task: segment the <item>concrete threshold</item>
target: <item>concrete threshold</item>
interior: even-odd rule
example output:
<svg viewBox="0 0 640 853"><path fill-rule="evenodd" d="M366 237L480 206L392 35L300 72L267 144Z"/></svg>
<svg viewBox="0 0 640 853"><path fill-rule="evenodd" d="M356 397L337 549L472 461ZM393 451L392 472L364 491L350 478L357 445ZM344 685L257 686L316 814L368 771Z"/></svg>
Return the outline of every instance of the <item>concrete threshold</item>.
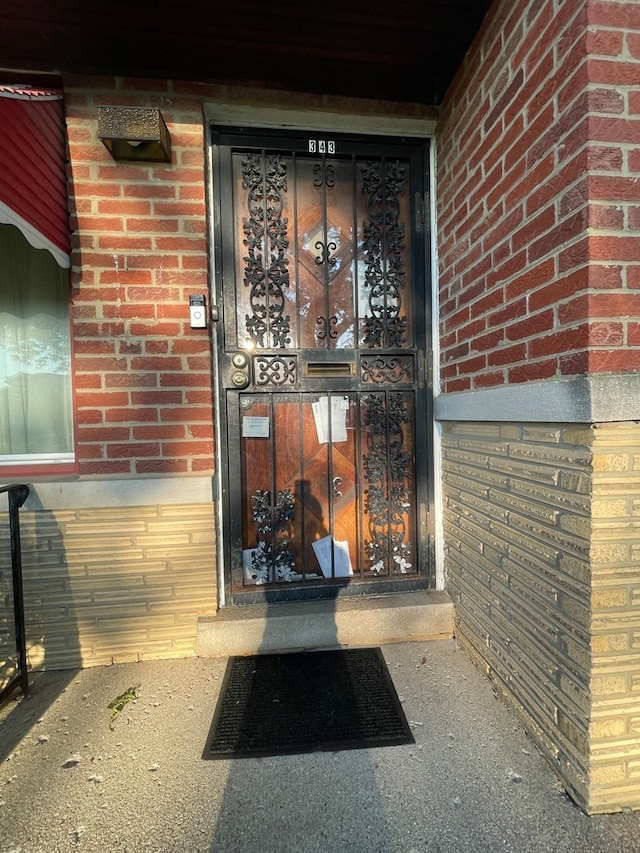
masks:
<svg viewBox="0 0 640 853"><path fill-rule="evenodd" d="M453 633L453 604L445 592L412 591L413 592L317 601L228 607L219 610L215 616L199 618L197 626L196 654L200 656L222 657L260 652L378 645L400 642L450 638Z"/></svg>

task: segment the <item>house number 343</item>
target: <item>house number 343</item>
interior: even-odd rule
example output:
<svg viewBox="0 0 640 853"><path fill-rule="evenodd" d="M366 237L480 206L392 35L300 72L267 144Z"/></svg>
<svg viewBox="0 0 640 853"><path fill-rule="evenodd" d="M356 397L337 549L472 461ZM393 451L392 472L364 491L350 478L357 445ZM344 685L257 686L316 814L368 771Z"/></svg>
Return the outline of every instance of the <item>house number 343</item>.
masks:
<svg viewBox="0 0 640 853"><path fill-rule="evenodd" d="M321 140L309 139L308 146L309 153L316 154L314 153L325 154L335 154L335 140Z"/></svg>

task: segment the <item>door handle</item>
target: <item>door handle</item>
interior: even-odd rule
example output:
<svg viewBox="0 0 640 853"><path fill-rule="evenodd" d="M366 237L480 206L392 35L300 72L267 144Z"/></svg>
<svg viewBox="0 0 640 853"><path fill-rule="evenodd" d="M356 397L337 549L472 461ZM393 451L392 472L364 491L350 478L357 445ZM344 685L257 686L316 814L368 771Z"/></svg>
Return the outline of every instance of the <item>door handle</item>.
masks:
<svg viewBox="0 0 640 853"><path fill-rule="evenodd" d="M335 476L332 481L333 489L333 495L335 498L339 498L343 496L342 491L339 491L337 487L342 484L343 480L340 476Z"/></svg>

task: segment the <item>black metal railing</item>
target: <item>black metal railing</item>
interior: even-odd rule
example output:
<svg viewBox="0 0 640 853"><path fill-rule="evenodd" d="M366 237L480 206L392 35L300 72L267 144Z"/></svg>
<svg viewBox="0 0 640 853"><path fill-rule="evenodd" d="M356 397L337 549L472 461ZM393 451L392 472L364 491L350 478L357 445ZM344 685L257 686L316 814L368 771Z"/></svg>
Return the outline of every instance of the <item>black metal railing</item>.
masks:
<svg viewBox="0 0 640 853"><path fill-rule="evenodd" d="M0 703L19 686L25 696L28 690L28 677L26 653L26 640L22 572L21 545L19 518L19 510L29 495L29 486L22 484L14 484L6 486L0 486L0 493L8 493L11 562L13 589L14 623L15 627L15 640L18 664L16 673L11 679L0 691Z"/></svg>

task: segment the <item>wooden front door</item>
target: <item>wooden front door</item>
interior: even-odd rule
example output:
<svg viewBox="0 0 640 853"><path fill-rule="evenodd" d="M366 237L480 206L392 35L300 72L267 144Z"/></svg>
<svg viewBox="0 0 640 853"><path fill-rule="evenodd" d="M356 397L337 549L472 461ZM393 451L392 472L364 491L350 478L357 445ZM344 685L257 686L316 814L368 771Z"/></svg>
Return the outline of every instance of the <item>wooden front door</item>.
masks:
<svg viewBox="0 0 640 853"><path fill-rule="evenodd" d="M212 133L215 293L220 318L216 330L218 371L225 600L233 603L311 598L326 595L393 591L428 586L430 574L430 405L424 367L429 349L426 295L428 244L424 213L427 182L427 149L422 143L319 134L248 132L232 128L213 128Z"/></svg>

